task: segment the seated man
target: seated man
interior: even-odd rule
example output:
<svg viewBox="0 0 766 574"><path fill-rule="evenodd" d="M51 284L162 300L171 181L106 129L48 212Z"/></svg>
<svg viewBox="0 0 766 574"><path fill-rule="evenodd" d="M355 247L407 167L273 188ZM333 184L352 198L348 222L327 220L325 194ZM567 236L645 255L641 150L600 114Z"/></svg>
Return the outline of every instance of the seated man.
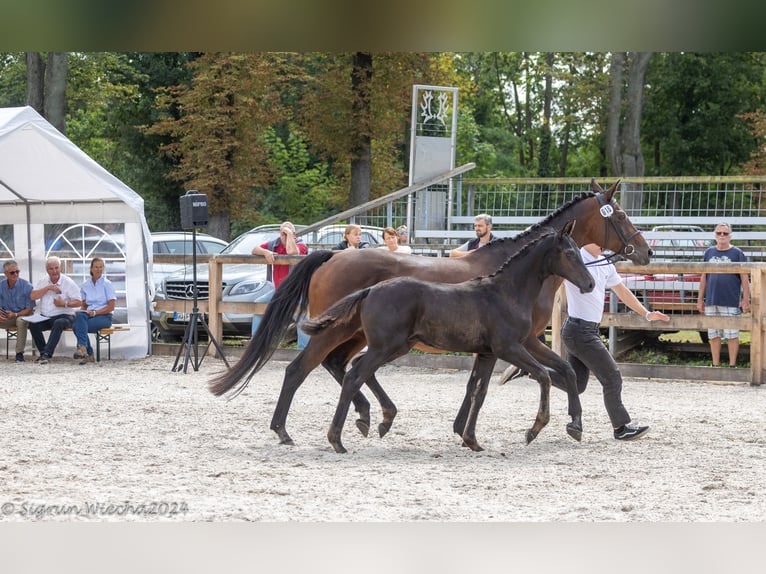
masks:
<svg viewBox="0 0 766 574"><path fill-rule="evenodd" d="M71 278L60 272L61 260L55 256L50 256L46 262L46 271L48 276L39 281L30 295L31 299L40 301L39 313L48 318L42 321L31 323L29 327L35 345L40 353L39 358L35 361L45 365L51 358L64 330L73 326L76 309L81 307L80 290ZM51 331L48 341L46 342L42 332L47 330Z"/></svg>
<svg viewBox="0 0 766 574"><path fill-rule="evenodd" d="M19 271L17 262L13 260L7 260L3 265L3 269L6 279L0 282L0 328L16 327L15 362L24 362L24 353L27 337L27 322L19 319L31 314L34 309L34 303L30 297L32 286L26 279L19 277Z"/></svg>

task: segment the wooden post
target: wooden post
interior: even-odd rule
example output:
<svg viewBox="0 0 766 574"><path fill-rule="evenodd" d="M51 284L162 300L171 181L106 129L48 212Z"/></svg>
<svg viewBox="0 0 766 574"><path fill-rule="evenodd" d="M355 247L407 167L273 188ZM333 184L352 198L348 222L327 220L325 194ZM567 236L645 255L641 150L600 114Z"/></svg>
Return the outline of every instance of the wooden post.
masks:
<svg viewBox="0 0 766 574"><path fill-rule="evenodd" d="M753 269L750 275L751 287L751 308L752 324L750 349L751 381L751 385L759 385L763 383L764 377L764 365L763 360L766 343L766 338L763 331L764 327L762 302L762 295L763 277L766 271L763 267Z"/></svg>
<svg viewBox="0 0 766 574"><path fill-rule="evenodd" d="M208 263L209 268L208 273L208 303L209 307L208 320L208 326L211 335L220 345L223 339L222 334L222 316L219 310L219 306L222 301L222 269L223 265L217 261L215 256L212 256ZM220 358L212 341L208 341L207 352L213 351L216 358Z"/></svg>

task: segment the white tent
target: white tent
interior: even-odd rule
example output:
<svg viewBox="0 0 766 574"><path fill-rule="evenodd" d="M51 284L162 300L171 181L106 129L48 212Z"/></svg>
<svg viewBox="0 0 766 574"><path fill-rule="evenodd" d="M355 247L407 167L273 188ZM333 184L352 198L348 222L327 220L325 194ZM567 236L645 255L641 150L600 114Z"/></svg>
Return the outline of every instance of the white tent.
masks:
<svg viewBox="0 0 766 574"><path fill-rule="evenodd" d="M114 282L118 295L115 323L129 324L131 330L114 334L111 343L111 358L141 358L150 352L151 341L149 315L151 276L152 241L144 215L143 199L92 159L30 107L0 108L0 261L12 256L19 264L21 274L34 284L45 275L45 260L48 255L67 253L63 270L79 285L86 279L89 260L106 252L106 275ZM65 333L55 355L63 354L75 345L73 334Z"/></svg>

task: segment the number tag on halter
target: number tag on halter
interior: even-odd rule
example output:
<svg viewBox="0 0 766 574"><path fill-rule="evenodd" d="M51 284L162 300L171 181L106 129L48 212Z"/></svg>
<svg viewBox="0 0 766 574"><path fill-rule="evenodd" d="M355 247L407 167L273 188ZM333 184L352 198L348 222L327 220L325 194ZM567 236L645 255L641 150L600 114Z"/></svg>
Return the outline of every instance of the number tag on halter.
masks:
<svg viewBox="0 0 766 574"><path fill-rule="evenodd" d="M603 218L609 218L613 215L614 211L614 210L611 204L606 204L601 206L599 211Z"/></svg>

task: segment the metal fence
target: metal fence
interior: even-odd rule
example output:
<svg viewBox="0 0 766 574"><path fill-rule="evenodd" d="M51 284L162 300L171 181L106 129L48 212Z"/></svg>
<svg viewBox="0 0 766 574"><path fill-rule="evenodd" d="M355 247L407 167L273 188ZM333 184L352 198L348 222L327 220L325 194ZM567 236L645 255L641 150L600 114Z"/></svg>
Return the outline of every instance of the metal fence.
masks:
<svg viewBox="0 0 766 574"><path fill-rule="evenodd" d="M667 260L693 260L701 257L705 241L712 240L715 223L727 221L734 229L733 243L745 250L751 261L766 261L766 176L720 177L628 178L621 180L618 201L638 227L642 229L647 240L657 242L657 256ZM411 228L410 237L416 252L425 250L432 255L441 253L473 237L473 216L486 212L494 218L493 233L499 236L513 236L582 193L591 190L591 181L587 178L562 178L474 179L455 177L452 186L446 184L434 185L355 215L348 220L382 227L406 224ZM599 182L605 187L614 181ZM682 230L685 225L695 229ZM667 226L676 227L673 232Z"/></svg>

